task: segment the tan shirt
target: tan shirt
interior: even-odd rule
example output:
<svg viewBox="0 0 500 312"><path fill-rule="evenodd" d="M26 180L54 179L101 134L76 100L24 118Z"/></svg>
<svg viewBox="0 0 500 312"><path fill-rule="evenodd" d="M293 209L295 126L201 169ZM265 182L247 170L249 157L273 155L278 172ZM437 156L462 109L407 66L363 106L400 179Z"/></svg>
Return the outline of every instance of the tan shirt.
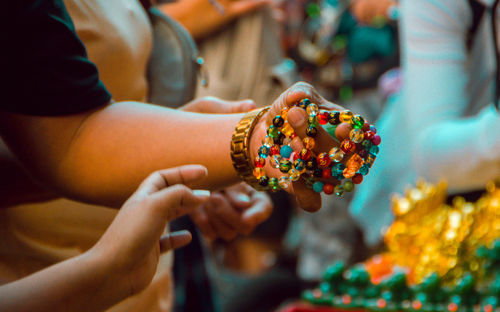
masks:
<svg viewBox="0 0 500 312"><path fill-rule="evenodd" d="M92 246L100 237L116 215L116 210L102 207L87 205L67 200L58 200L47 203L23 205L0 210L0 284L18 279L58 262L80 254ZM147 92L147 84L145 76L146 65L150 54L152 37L150 24L145 11L137 0L64 0L67 8L74 22L79 36L85 44L89 57L97 66L101 78L115 100L145 100ZM171 307L170 277L172 253L161 257L156 276L150 286L140 294L124 301L111 309L111 311L169 311Z"/></svg>

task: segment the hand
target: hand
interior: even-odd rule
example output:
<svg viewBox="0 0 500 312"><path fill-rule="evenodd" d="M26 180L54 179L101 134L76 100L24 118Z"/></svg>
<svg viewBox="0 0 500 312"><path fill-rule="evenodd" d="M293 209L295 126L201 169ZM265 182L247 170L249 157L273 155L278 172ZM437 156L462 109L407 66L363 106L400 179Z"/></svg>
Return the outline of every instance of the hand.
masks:
<svg viewBox="0 0 500 312"><path fill-rule="evenodd" d="M322 109L344 111L343 107L331 103L326 100L310 85L301 81L288 89L277 98L273 103L270 110L262 116L251 135L250 140L250 151L251 161L253 162L258 153L262 141L265 137L268 126L272 124L273 118L281 113L281 108L290 107L304 98L308 98ZM305 210L310 211L315 211L321 208L321 195L306 187L305 182L301 179L293 183L286 191L295 194L299 205ZM306 137L305 133L308 126L306 113L302 108L294 107L289 110L288 115L288 120L290 124L294 129L298 136L292 141L291 145L294 151L299 152L303 147L302 139ZM318 127L318 133L315 139L316 144L313 150L316 154L323 152L328 152L333 146L339 146L339 143L326 132L322 127ZM349 136L351 128L350 124L342 123L336 129L335 135L340 142ZM279 177L283 174L278 170L271 167L268 158L264 168L268 177Z"/></svg>
<svg viewBox="0 0 500 312"><path fill-rule="evenodd" d="M200 38L217 30L237 17L244 15L268 4L269 0L217 0L224 12L222 12L208 0L182 0L177 2L161 5L160 7L163 12L181 23L191 34L194 38Z"/></svg>
<svg viewBox="0 0 500 312"><path fill-rule="evenodd" d="M359 22L366 24L372 24L375 17L379 16L388 17L390 7L397 5L397 1L393 0L355 0L351 5L351 12Z"/></svg>
<svg viewBox="0 0 500 312"><path fill-rule="evenodd" d="M96 255L106 263L108 263L111 269L110 276L117 278L117 285L123 285L131 295L139 292L149 285L154 275L160 254L168 250L181 247L191 242L191 234L187 231L179 231L162 236L167 222L186 214L205 202L209 199L209 195L204 192L192 191L187 185L198 181L207 176L206 168L199 165L189 165L158 171L152 174L142 183L134 194L127 200L114 220L97 244L90 250L91 254Z"/></svg>
<svg viewBox="0 0 500 312"><path fill-rule="evenodd" d="M256 103L252 100L228 101L213 97L208 96L206 97L198 98L186 104L179 108L184 111L194 112L201 113L212 113L223 114L240 113L249 111L256 108Z"/></svg>
<svg viewBox="0 0 500 312"><path fill-rule="evenodd" d="M248 235L260 224L269 218L272 212L272 201L266 193L256 191L245 183L240 183L218 192L212 193L210 200L200 206L193 212L190 215L193 221L199 228L203 235L209 240L213 240L219 237L228 241L233 239L239 234Z"/></svg>

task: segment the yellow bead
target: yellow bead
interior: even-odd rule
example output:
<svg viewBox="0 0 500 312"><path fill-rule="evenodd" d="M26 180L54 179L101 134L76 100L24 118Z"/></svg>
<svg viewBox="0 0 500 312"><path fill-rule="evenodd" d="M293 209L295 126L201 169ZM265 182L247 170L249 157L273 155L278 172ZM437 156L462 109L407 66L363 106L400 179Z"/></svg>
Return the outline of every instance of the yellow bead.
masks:
<svg viewBox="0 0 500 312"><path fill-rule="evenodd" d="M287 120L287 116L289 109L288 107L285 107L281 109L281 117L286 120Z"/></svg>
<svg viewBox="0 0 500 312"><path fill-rule="evenodd" d="M313 103L311 103L311 104L307 106L306 111L308 115L317 115L319 113L319 109L317 105Z"/></svg>
<svg viewBox="0 0 500 312"><path fill-rule="evenodd" d="M339 118L341 122L346 123L351 123L353 115L354 114L350 111L346 110L346 111L341 112Z"/></svg>
<svg viewBox="0 0 500 312"><path fill-rule="evenodd" d="M302 174L295 169L291 169L289 172L289 174L291 181L295 182L299 180L301 175Z"/></svg>
<svg viewBox="0 0 500 312"><path fill-rule="evenodd" d="M312 150L315 146L315 141L314 139L310 137L307 137L303 139L303 143L305 148L309 150Z"/></svg>
<svg viewBox="0 0 500 312"><path fill-rule="evenodd" d="M364 138L364 134L362 130L360 129L353 129L350 131L350 135L349 135L352 142L356 143L360 143L362 142Z"/></svg>
<svg viewBox="0 0 500 312"><path fill-rule="evenodd" d="M281 130L281 131L285 136L289 137L294 133L294 129L292 128L288 122L286 122L283 126Z"/></svg>
<svg viewBox="0 0 500 312"><path fill-rule="evenodd" d="M272 137L268 136L266 136L264 140L263 139L262 144L270 146L273 146L274 144L274 139Z"/></svg>
<svg viewBox="0 0 500 312"><path fill-rule="evenodd" d="M254 167L253 173L255 178L258 179L259 179L265 175L265 172L263 168L257 167L255 169Z"/></svg>

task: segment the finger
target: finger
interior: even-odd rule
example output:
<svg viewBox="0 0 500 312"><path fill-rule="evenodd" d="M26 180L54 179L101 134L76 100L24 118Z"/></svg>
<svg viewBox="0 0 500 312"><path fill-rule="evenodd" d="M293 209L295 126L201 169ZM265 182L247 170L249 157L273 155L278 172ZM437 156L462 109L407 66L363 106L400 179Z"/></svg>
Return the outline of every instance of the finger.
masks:
<svg viewBox="0 0 500 312"><path fill-rule="evenodd" d="M190 243L192 239L192 236L190 232L186 230L182 230L182 231L173 232L166 235L162 236L159 242L160 244L160 251L161 253L165 252L169 250L176 249L184 246Z"/></svg>
<svg viewBox="0 0 500 312"><path fill-rule="evenodd" d="M206 204L203 204L195 209L190 215L191 218L196 225L199 229L200 231L205 237L206 238L211 241L215 239L216 237L216 233L211 224L207 215L206 211Z"/></svg>
<svg viewBox="0 0 500 312"><path fill-rule="evenodd" d="M231 2L227 10L227 14L232 17L236 17L250 12L269 4L270 0L243 0L239 1Z"/></svg>
<svg viewBox="0 0 500 312"><path fill-rule="evenodd" d="M220 194L216 194L211 196L210 203L206 206L208 206L207 213L209 217L210 222L216 233L218 237L220 237L226 240L230 240L234 239L237 235L239 230L243 230L245 225L241 222L239 213L238 213L230 206L228 201L223 198Z"/></svg>
<svg viewBox="0 0 500 312"><path fill-rule="evenodd" d="M256 103L252 100L244 100L242 101L229 101L225 102L225 107L227 107L227 113L238 113L247 112L256 108Z"/></svg>
<svg viewBox="0 0 500 312"><path fill-rule="evenodd" d="M321 208L321 198L320 194L311 189L307 188L303 181L299 180L299 181L293 183L294 192L296 196L299 206L304 210L310 212L315 212Z"/></svg>
<svg viewBox="0 0 500 312"><path fill-rule="evenodd" d="M193 183L201 180L208 175L207 169L201 165L186 165L182 166L156 171L143 181L136 192L149 195L170 186L178 184L192 185Z"/></svg>
<svg viewBox="0 0 500 312"><path fill-rule="evenodd" d="M272 202L266 193L259 192L254 195L253 200L254 198L254 204L242 214L242 221L252 230L257 226L268 219L271 215L273 210ZM243 234L247 235L250 234L250 231L247 231Z"/></svg>
<svg viewBox="0 0 500 312"><path fill-rule="evenodd" d="M168 221L170 221L191 212L200 205L208 201L210 197L210 192L205 190L196 190L194 191L182 184L178 184L164 189L153 194L146 199L147 203L149 203L149 207L156 212L155 216L159 217Z"/></svg>
<svg viewBox="0 0 500 312"><path fill-rule="evenodd" d="M306 130L309 126L307 120L307 113L302 109L297 107L293 107L288 113L288 121L295 131L300 138L303 139L307 137ZM317 126L317 134L314 138L316 143L313 149L314 153L327 152L334 146L339 146L335 139L330 136L321 126Z"/></svg>
<svg viewBox="0 0 500 312"><path fill-rule="evenodd" d="M252 205L251 199L248 190L244 188L240 187L231 187L224 190L224 194L225 198L229 201L230 205L234 207L238 211L242 211L246 209Z"/></svg>

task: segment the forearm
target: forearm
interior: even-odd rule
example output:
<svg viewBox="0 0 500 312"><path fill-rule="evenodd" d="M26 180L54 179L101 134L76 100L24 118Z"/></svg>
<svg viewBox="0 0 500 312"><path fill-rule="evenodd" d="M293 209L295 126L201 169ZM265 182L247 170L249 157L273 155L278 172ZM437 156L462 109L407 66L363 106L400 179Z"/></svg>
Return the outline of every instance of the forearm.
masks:
<svg viewBox="0 0 500 312"><path fill-rule="evenodd" d="M15 137L8 137L12 148L26 165L45 182L67 197L105 205L118 206L126 199L146 176L153 171L185 164L202 164L208 168L209 175L203 184L194 187L214 189L235 183L239 180L230 159L230 144L232 133L243 114L215 115L190 113L141 103L129 102L120 102L88 114L66 117L23 117L18 119L12 115L2 119L2 126L7 127L3 133L16 133Z"/></svg>
<svg viewBox="0 0 500 312"><path fill-rule="evenodd" d="M442 179L448 181L450 190L454 192L467 191L484 188L487 182L500 176L500 115L492 107L488 107L475 117L447 121L428 127L417 135L413 152L414 163L418 175L434 182Z"/></svg>
<svg viewBox="0 0 500 312"><path fill-rule="evenodd" d="M22 279L0 287L0 310L6 312L14 311L18 312L27 311L31 312L42 311L101 311L124 299L128 294L126 283L112 282L111 276L115 276L107 272L105 265L87 253L52 266Z"/></svg>

